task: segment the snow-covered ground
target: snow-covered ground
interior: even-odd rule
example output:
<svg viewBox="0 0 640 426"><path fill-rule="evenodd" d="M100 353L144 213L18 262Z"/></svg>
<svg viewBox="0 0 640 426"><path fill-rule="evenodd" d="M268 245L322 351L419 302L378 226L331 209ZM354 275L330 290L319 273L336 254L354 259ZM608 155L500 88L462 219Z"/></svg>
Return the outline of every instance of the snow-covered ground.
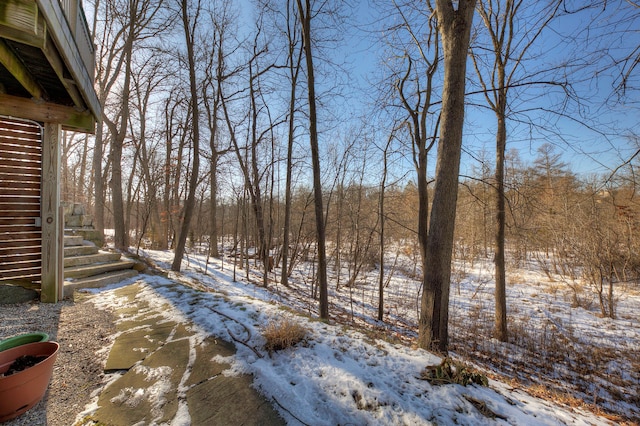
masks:
<svg viewBox="0 0 640 426"><path fill-rule="evenodd" d="M542 275L523 272L507 290L512 334L523 334L506 345L489 338L493 315L491 271L484 265L457 267L451 291L451 344L453 356L482 368L492 379L488 387L452 385L434 386L419 377L426 367L441 363L439 357L411 346L416 330L419 282L397 267L385 290L385 322L377 322L377 272L373 269L352 287L336 289L336 275L331 276L330 307L332 322L317 322L317 302L311 296L312 265L301 264L292 276L289 289L278 283L274 272L268 289L261 288L261 277L235 269L228 259L223 262L191 254L184 260L182 274L169 273L169 277L142 275L136 279L144 281L146 298L170 303L175 308L165 314L183 316L194 322L204 334L243 342L232 362L236 371L254 374L254 385L273 402L290 425L403 424L480 425L491 423L521 425L578 425L619 424L622 419L595 415L595 406L637 422L640 417L638 405L640 324L638 320L639 292L629 289L618 301L618 320L600 319L596 312L573 307L556 283L549 283ZM261 333L266 324L286 317L309 330L306 341L285 350L268 354ZM171 252L147 251L143 254L168 270L174 256ZM111 290L101 290L97 296L104 304L117 303ZM188 285L177 291L171 279ZM545 398L531 396L531 391Z"/></svg>

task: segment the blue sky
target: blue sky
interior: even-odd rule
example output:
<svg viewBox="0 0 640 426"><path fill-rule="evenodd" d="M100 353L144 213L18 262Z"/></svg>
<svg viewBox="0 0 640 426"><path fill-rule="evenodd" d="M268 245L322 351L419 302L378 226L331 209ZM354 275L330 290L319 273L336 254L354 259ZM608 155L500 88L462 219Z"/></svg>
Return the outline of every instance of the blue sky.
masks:
<svg viewBox="0 0 640 426"><path fill-rule="evenodd" d="M554 121L555 129L530 133L527 127L512 121L509 125L508 149L516 148L524 161L533 161L538 146L544 143L552 143L574 172L583 174L598 173L606 174L628 158L637 149L629 141L628 132L640 133L637 122L639 104L633 96L621 102L604 101L611 96L614 79L619 76L619 68L613 68L613 61L638 47L638 30L640 26L640 9L634 14L634 9L621 0L617 2L608 2L606 8L597 8L568 15L556 21L530 52L540 55L539 61L549 64L571 59L586 59L593 55L593 63L579 67L576 74L566 76L580 99L580 103L570 102L564 119L549 113L544 116L535 111L527 115L528 119L541 122L548 120ZM371 0L355 0L348 3L351 7L344 10L349 13L338 49L330 53L337 62L345 61L348 69L346 77L356 88L341 101L338 108L345 108L345 115L364 111L366 116L372 108L370 94L377 89L371 87L378 79L382 48L376 34L381 27L379 10ZM493 113L469 106L467 113L465 147L477 157L485 150L485 158L494 159L495 118ZM519 110L540 107L557 110L561 97L557 90L550 92L547 86L528 90L513 104ZM240 2L242 16L248 23L255 9L250 5L250 0ZM472 168L479 166L470 155L464 155L461 173L470 173ZM477 78L469 60L468 75L470 79ZM533 61L525 65L528 71L534 70L537 64ZM567 41L574 35L583 45ZM482 97L475 96L468 101L482 102ZM480 19L476 14L475 22L480 25ZM607 54L596 59L607 48ZM588 35L590 42L583 42ZM319 57L328 53L318 52ZM619 24L612 28L611 23Z"/></svg>
<svg viewBox="0 0 640 426"><path fill-rule="evenodd" d="M577 174L606 173L616 167L637 149L629 143L628 132L640 133L637 122L639 115L637 98L632 97L613 103L612 91L620 72L620 68L613 65L613 61L632 52L639 45L640 10L633 16L634 9L623 3L608 2L607 8L599 8L566 15L559 19L544 33L531 50L532 55L541 55L536 61L552 64L568 60L582 60L588 63L579 66L566 78L579 98L579 102L569 102L565 118L548 115L543 116L535 112L527 115L534 120L557 120L553 131L534 132L531 136L528 128L513 121L509 124L509 139L508 148L517 148L525 161L535 158L537 147L543 143L552 143ZM466 148L478 155L482 150L486 150L488 159L494 157L495 118L493 114L470 106L467 110L466 136L465 141ZM555 110L562 99L561 91L543 86L528 90L522 97L514 100L514 108L520 110L542 107ZM363 75L375 71L375 53L362 49L366 42L360 42L349 46L350 55L361 55L355 62ZM374 10L366 1L360 1L358 17L363 20L376 18ZM468 66L469 79L477 78L470 60ZM532 62L524 64L528 71L535 71L536 63ZM473 163L468 155L462 169L469 169ZM579 40L584 40L588 34L589 42L573 42L568 38L573 35ZM481 101L481 97L471 97L468 102ZM563 76L556 73L553 80L560 81ZM475 23L480 25L480 19L476 14ZM587 23L592 23L587 33ZM611 23L617 23L612 30ZM555 137L554 132L562 133Z"/></svg>

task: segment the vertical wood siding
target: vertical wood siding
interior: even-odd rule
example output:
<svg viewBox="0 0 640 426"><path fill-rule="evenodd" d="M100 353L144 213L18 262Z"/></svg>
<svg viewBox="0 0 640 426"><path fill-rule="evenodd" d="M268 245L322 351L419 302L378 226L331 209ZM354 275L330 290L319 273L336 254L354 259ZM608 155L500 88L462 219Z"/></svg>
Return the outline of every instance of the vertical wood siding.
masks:
<svg viewBox="0 0 640 426"><path fill-rule="evenodd" d="M27 279L38 282L41 278L41 257L42 235L39 224L40 216L41 175L42 161L42 142L41 127L36 124L0 117L0 281L10 279Z"/></svg>

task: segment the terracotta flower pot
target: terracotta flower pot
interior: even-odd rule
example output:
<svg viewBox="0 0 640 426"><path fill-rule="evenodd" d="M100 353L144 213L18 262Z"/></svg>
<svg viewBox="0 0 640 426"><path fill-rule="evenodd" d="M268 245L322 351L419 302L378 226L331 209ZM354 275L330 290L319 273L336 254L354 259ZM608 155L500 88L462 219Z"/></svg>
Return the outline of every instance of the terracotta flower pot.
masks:
<svg viewBox="0 0 640 426"><path fill-rule="evenodd" d="M48 341L49 337L47 333L41 332L33 332L19 335L0 341L0 351L2 351L18 346L30 343L39 342L43 342Z"/></svg>
<svg viewBox="0 0 640 426"><path fill-rule="evenodd" d="M36 342L22 345L0 352L0 423L10 420L24 413L38 403L46 392L53 371L53 367L60 344L53 342ZM8 376L4 376L13 362L21 356L47 357L44 360L22 371L16 372Z"/></svg>

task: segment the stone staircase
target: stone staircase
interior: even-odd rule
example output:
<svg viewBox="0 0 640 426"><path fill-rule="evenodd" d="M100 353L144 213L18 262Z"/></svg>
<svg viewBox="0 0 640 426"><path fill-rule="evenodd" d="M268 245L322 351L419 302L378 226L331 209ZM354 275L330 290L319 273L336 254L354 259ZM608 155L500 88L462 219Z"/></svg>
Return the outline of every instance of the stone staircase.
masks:
<svg viewBox="0 0 640 426"><path fill-rule="evenodd" d="M121 254L116 252L102 251L93 243L84 239L83 235L64 235L64 298L72 296L75 289L86 288L97 288L118 282L137 275L141 267L140 263L130 259L122 258Z"/></svg>

